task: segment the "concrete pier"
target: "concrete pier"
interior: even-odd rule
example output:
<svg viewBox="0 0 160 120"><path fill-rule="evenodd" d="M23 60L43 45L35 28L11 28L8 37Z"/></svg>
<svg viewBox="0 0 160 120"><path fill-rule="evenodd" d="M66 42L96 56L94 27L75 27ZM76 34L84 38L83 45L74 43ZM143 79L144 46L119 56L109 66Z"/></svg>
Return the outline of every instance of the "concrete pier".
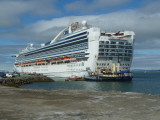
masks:
<svg viewBox="0 0 160 120"><path fill-rule="evenodd" d="M137 93L125 93L113 91L105 92L88 91L76 90L54 90L50 91L46 90L31 90L11 87L1 86L0 84L0 120L160 120L160 95L149 95Z"/></svg>

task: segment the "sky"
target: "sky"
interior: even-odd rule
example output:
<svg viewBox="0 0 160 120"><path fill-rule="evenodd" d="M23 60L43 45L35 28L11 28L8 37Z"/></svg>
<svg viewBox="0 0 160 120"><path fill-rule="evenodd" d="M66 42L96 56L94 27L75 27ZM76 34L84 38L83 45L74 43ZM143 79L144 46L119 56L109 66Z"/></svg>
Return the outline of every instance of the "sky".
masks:
<svg viewBox="0 0 160 120"><path fill-rule="evenodd" d="M0 0L0 69L7 70L12 70L13 68L14 60L11 56L18 53L24 48L26 47L28 43L33 43L38 48L40 44L45 43L53 39L57 33L73 22L85 20L91 25L94 26L99 27L106 31L110 32L114 32L128 30L134 31L136 35L135 37L134 52L132 67L132 69L160 69L160 0Z"/></svg>

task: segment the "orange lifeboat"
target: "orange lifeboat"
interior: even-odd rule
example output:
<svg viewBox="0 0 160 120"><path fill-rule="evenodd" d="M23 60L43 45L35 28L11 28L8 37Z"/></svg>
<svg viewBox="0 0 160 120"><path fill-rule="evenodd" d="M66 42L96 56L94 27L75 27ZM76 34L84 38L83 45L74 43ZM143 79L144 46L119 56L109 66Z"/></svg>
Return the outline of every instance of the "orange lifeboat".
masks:
<svg viewBox="0 0 160 120"><path fill-rule="evenodd" d="M51 58L50 61L54 61L58 59L55 58Z"/></svg>
<svg viewBox="0 0 160 120"><path fill-rule="evenodd" d="M36 63L46 63L46 60L38 60L40 61L36 61Z"/></svg>
<svg viewBox="0 0 160 120"><path fill-rule="evenodd" d="M26 62L28 63L24 63L24 65L29 65L33 63L31 62Z"/></svg>
<svg viewBox="0 0 160 120"><path fill-rule="evenodd" d="M65 57L64 60L72 59L71 58L71 57Z"/></svg>

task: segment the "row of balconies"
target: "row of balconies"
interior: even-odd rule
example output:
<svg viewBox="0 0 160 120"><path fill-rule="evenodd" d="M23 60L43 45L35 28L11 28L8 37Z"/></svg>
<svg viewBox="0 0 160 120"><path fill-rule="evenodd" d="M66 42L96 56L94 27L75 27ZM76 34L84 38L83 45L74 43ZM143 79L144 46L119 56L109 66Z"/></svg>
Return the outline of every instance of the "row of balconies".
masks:
<svg viewBox="0 0 160 120"><path fill-rule="evenodd" d="M66 49L64 48L58 51L59 50L48 51L44 53L39 53L27 56L27 59L33 59L39 57L39 56L44 57L52 55L57 54L67 53L77 51L84 49L87 49L88 47L86 45L82 47L73 47L72 49L70 48L71 49ZM25 58L24 57L24 59L25 59Z"/></svg>
<svg viewBox="0 0 160 120"><path fill-rule="evenodd" d="M131 58L132 54L123 54L111 53L99 53L100 58L102 56L107 56L120 57L126 57L130 56Z"/></svg>
<svg viewBox="0 0 160 120"><path fill-rule="evenodd" d="M131 43L125 42L114 42L104 41L100 41L99 44L102 45L106 45L104 44L111 45L133 45Z"/></svg>
<svg viewBox="0 0 160 120"><path fill-rule="evenodd" d="M99 49L99 53L118 53L116 54L123 53L127 53L132 54L132 50L119 51L107 49Z"/></svg>
<svg viewBox="0 0 160 120"><path fill-rule="evenodd" d="M99 48L104 48L108 49L112 48L117 49L123 49L121 48L126 49L132 49L132 46L107 46L109 45L106 46L102 45L104 46L100 45Z"/></svg>

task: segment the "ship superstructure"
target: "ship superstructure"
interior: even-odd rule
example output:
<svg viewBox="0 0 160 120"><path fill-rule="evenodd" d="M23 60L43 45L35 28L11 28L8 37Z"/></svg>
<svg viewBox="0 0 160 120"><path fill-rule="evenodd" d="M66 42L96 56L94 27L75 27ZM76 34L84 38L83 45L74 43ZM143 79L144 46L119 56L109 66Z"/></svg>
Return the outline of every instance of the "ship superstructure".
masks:
<svg viewBox="0 0 160 120"><path fill-rule="evenodd" d="M50 77L54 79L62 78L62 80L66 78L75 76L76 77L83 77L87 76L92 73L101 74L112 73L116 73L124 71L129 71L131 66L133 54L134 32L130 31L121 31L113 33L109 32L103 32L100 28L96 27L92 27L88 25L86 21L82 21L82 23L77 22L73 23L68 27L64 29L52 40L44 44L41 44L41 48L34 48L33 44L31 44L25 49L17 55L16 54L16 58L15 67L16 71L26 73L41 73Z"/></svg>

